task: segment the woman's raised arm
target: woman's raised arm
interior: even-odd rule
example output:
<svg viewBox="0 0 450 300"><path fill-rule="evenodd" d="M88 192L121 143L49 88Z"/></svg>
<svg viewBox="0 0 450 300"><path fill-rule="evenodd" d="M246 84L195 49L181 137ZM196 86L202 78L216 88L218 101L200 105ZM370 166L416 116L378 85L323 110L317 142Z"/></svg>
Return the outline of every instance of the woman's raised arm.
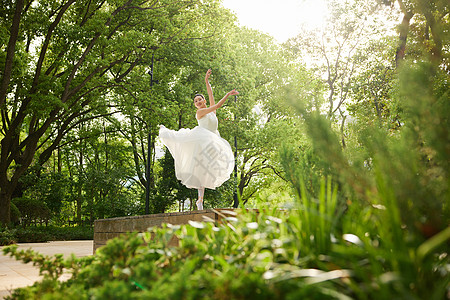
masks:
<svg viewBox="0 0 450 300"><path fill-rule="evenodd" d="M237 95L240 93L234 89L233 90L229 92L217 103L211 106L206 108L198 109L196 115L197 113L197 119L200 119L207 114L211 112L215 111L223 105L229 96Z"/></svg>
<svg viewBox="0 0 450 300"><path fill-rule="evenodd" d="M209 82L209 78L211 74L212 70L210 69L208 69L205 76L205 81L208 95L209 99L210 106L216 105L215 104L215 103L211 86Z"/></svg>

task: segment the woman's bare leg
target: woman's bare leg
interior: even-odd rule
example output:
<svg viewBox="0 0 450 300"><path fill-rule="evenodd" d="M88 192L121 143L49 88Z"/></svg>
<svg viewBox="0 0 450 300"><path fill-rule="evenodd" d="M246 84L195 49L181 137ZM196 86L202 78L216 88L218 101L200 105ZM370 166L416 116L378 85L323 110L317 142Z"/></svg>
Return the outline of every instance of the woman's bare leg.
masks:
<svg viewBox="0 0 450 300"><path fill-rule="evenodd" d="M198 200L196 201L197 209L199 210L203 210L203 200L204 192L205 188L202 188L198 189Z"/></svg>

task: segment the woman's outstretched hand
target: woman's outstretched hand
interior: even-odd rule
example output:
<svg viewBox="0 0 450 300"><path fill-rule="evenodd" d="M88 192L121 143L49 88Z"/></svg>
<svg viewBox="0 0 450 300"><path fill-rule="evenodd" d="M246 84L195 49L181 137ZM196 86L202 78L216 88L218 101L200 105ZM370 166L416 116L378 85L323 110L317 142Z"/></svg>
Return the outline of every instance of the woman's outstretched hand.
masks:
<svg viewBox="0 0 450 300"><path fill-rule="evenodd" d="M212 70L210 69L208 69L205 76L205 81L207 81L207 83L212 72Z"/></svg>
<svg viewBox="0 0 450 300"><path fill-rule="evenodd" d="M217 103L206 108L199 108L196 113L197 115L197 119L201 119L202 117L208 113L213 112L214 112L223 105L229 96L239 95L238 94L240 93L235 89L234 89L229 92Z"/></svg>
<svg viewBox="0 0 450 300"><path fill-rule="evenodd" d="M228 95L231 96L237 95L240 93L235 89L231 90L233 91L228 92Z"/></svg>

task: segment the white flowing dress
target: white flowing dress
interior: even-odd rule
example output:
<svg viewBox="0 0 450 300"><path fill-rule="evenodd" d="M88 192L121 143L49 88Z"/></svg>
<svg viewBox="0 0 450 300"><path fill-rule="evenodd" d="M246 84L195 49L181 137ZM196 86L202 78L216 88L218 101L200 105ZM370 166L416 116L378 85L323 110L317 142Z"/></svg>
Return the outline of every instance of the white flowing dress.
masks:
<svg viewBox="0 0 450 300"><path fill-rule="evenodd" d="M168 129L164 126L160 127L159 136L164 145L168 148L174 159L176 176L187 188L205 188L214 189L220 186L229 179L234 167L234 156L230 145L225 139L221 138L218 129L218 121L215 112L211 112L197 120L199 125L192 129L181 129L177 131Z"/></svg>

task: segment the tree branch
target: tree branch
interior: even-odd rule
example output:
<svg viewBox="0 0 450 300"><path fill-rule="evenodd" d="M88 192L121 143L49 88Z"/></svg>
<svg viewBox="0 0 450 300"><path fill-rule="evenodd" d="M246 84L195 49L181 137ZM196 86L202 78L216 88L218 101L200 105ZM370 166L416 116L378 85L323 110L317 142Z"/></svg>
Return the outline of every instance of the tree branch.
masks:
<svg viewBox="0 0 450 300"><path fill-rule="evenodd" d="M103 70L106 71L110 69L114 66L124 61L125 57L122 58L122 59L114 61L108 66L98 67L90 74L77 86L72 89L73 90L68 91L66 95L63 94L62 100L63 104L65 102L80 90L98 73Z"/></svg>
<svg viewBox="0 0 450 300"><path fill-rule="evenodd" d="M109 113L92 116L78 120L77 122L73 124L69 127L70 122L75 118L75 116L65 122L66 125L60 127L64 130L60 130L57 135L53 141L53 143L40 154L38 160L40 165L44 164L51 156L53 151L57 148L62 147L62 145L59 146L59 144L62 139L66 134L66 133L79 124L83 123L87 121L95 119L112 115L119 112L119 111ZM64 143L63 145L64 145L68 143ZM43 145L44 143L40 144Z"/></svg>
<svg viewBox="0 0 450 300"><path fill-rule="evenodd" d="M127 70L117 77L115 79L116 83L117 82L123 81L121 80L128 75L141 60L142 56L145 54L146 50L146 48L142 53L138 54L138 57L134 60L136 61L132 62Z"/></svg>
<svg viewBox="0 0 450 300"><path fill-rule="evenodd" d="M398 0L401 10L404 14L401 25L399 27L400 34L399 37L399 45L397 48L395 57L396 67L397 68L398 68L400 63L403 59L405 57L406 43L409 30L410 21L414 14L412 11L408 11L402 0Z"/></svg>
<svg viewBox="0 0 450 300"><path fill-rule="evenodd" d="M6 97L12 73L12 69L15 52L15 46L17 41L19 30L21 17L24 4L24 0L16 0L16 8L14 14L12 25L10 31L10 36L7 47L6 51L6 55L5 66L3 72L3 76L0 88L0 107L3 107L6 103Z"/></svg>
<svg viewBox="0 0 450 300"><path fill-rule="evenodd" d="M34 91L38 83L38 81L41 71L45 56L50 43L50 40L53 34L53 32L59 23L61 21L62 17L66 11L75 1L76 0L69 0L61 9L58 14L54 21L50 26L47 32L40 54L36 67L35 75L33 81L32 86L30 91L31 95Z"/></svg>

